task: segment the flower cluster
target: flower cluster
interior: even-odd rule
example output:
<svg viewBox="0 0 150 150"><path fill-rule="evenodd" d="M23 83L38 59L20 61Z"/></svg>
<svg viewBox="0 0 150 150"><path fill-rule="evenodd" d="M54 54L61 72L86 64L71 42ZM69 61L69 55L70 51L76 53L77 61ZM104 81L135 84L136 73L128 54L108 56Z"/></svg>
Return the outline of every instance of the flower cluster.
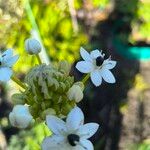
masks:
<svg viewBox="0 0 150 150"><path fill-rule="evenodd" d="M105 60L105 55L100 51L96 49L89 53L84 49L80 48L80 53L84 61L80 61L76 64L76 68L82 73L86 73L87 75L81 81L75 82L74 77L70 75L71 65L66 61L62 61L55 65L47 65L41 62L39 55L42 49L41 45L36 39L30 38L25 41L25 48L28 54L32 55L37 57L39 64L35 66L26 74L25 78L25 82L23 83L17 78L13 74L12 67L18 59L18 55L14 56L12 50L10 49L4 52L0 57L0 82L7 82L10 78L22 87L21 93L16 93L12 96L12 100L15 106L9 116L10 123L14 126L20 128L26 128L40 122L46 122L46 124L52 132L51 136L45 138L42 143L42 150L47 150L51 149L56 150L93 150L94 148L92 143L87 139L95 134L99 127L98 123L90 123L84 124L84 116L82 111L77 105L83 98L83 94L85 83L90 76L92 83L96 86L100 86L103 78L107 83L115 83L115 79L113 75L110 70L114 68L116 64L116 61L114 61L109 57ZM66 122L63 120L66 119Z"/></svg>

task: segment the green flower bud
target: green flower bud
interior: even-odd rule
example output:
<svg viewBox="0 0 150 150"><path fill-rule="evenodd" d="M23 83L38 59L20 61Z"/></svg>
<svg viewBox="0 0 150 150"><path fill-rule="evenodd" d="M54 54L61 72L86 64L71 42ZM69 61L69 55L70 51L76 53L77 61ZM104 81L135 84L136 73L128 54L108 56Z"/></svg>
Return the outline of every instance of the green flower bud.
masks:
<svg viewBox="0 0 150 150"><path fill-rule="evenodd" d="M56 115L56 111L52 108L47 108L49 109L44 110L41 115L42 118L45 119L47 115Z"/></svg>
<svg viewBox="0 0 150 150"><path fill-rule="evenodd" d="M15 105L20 104L25 104L25 99L24 95L17 93L18 94L13 94L11 98L12 98L12 100Z"/></svg>
<svg viewBox="0 0 150 150"><path fill-rule="evenodd" d="M61 61L60 63L59 61L59 66L58 67L60 71L62 71L68 75L70 73L71 65L66 61Z"/></svg>
<svg viewBox="0 0 150 150"><path fill-rule="evenodd" d="M41 47L42 49L40 42L39 44L39 40L38 42L37 40L33 38L30 38L26 40L25 43L25 48L28 53L32 55L35 54L37 54L41 52Z"/></svg>

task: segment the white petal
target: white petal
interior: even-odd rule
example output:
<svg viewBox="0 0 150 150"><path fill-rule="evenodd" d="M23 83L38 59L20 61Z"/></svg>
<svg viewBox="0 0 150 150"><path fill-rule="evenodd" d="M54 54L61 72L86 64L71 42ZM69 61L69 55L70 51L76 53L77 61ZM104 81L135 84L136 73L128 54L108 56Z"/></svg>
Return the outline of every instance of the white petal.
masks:
<svg viewBox="0 0 150 150"><path fill-rule="evenodd" d="M27 114L24 115L20 114L22 115L18 114L15 115L15 112L13 115L12 111L9 115L9 119L11 123L14 127L23 128L24 128L28 127L32 120L32 116L30 115L25 115Z"/></svg>
<svg viewBox="0 0 150 150"><path fill-rule="evenodd" d="M100 86L102 82L102 78L99 72L99 70L94 70L96 71L91 72L90 76L92 81L95 86Z"/></svg>
<svg viewBox="0 0 150 150"><path fill-rule="evenodd" d="M14 64L15 64L19 57L19 55L15 55L17 56L14 56L6 60L5 59L4 65L9 66L7 67L12 67L13 65Z"/></svg>
<svg viewBox="0 0 150 150"><path fill-rule="evenodd" d="M54 135L49 137L48 137L43 140L42 145L42 150L60 150L60 147L63 143L64 145L64 137L56 135Z"/></svg>
<svg viewBox="0 0 150 150"><path fill-rule="evenodd" d="M78 135L82 138L88 139L89 138L95 134L99 127L100 126L96 123L88 123L80 127L78 131L77 132Z"/></svg>
<svg viewBox="0 0 150 150"><path fill-rule="evenodd" d="M13 53L13 50L11 49L9 49L5 51L2 55L2 57L6 59L12 57Z"/></svg>
<svg viewBox="0 0 150 150"><path fill-rule="evenodd" d="M89 73L94 69L94 65L90 62L86 61L81 61L76 64L76 67L80 72L85 73Z"/></svg>
<svg viewBox="0 0 150 150"><path fill-rule="evenodd" d="M105 69L113 69L116 65L116 63L118 62L114 61L108 59L104 61L103 66Z"/></svg>
<svg viewBox="0 0 150 150"><path fill-rule="evenodd" d="M100 73L102 77L106 82L111 83L115 83L116 81L113 75L110 71L106 69L102 69L101 71L100 69Z"/></svg>
<svg viewBox="0 0 150 150"><path fill-rule="evenodd" d="M8 82L6 81L10 80L10 78L12 74L12 70L10 68L6 67L0 67L0 82Z"/></svg>
<svg viewBox="0 0 150 150"><path fill-rule="evenodd" d="M80 127L82 124L83 126L84 121L84 117L83 113L79 107L76 107L73 109L72 110L68 115L66 122L67 124L68 130L73 131L74 131Z"/></svg>
<svg viewBox="0 0 150 150"><path fill-rule="evenodd" d="M81 139L80 144L81 142L81 144L84 148L86 150L94 150L93 144L88 140L84 139Z"/></svg>
<svg viewBox="0 0 150 150"><path fill-rule="evenodd" d="M80 49L80 53L82 57L85 61L92 61L92 59L89 53L82 47Z"/></svg>
<svg viewBox="0 0 150 150"><path fill-rule="evenodd" d="M57 117L51 115L47 115L49 116L46 116L46 122L49 129L55 134L63 134L66 130L65 122Z"/></svg>
<svg viewBox="0 0 150 150"><path fill-rule="evenodd" d="M76 147L73 149L71 150L84 150L86 149L82 146L80 145L76 145L78 146L74 146Z"/></svg>
<svg viewBox="0 0 150 150"><path fill-rule="evenodd" d="M104 57L103 56L102 53L97 49L92 51L91 52L90 54L93 59L95 59L100 56Z"/></svg>

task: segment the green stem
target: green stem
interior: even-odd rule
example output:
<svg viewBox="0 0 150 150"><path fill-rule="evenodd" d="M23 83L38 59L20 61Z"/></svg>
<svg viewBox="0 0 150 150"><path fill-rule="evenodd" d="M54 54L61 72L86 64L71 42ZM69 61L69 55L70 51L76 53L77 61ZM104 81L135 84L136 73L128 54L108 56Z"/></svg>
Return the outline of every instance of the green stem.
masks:
<svg viewBox="0 0 150 150"><path fill-rule="evenodd" d="M42 62L38 54L36 56L39 64L42 64Z"/></svg>
<svg viewBox="0 0 150 150"><path fill-rule="evenodd" d="M90 75L91 74L87 74L82 80L83 83L85 84L88 79L89 79Z"/></svg>
<svg viewBox="0 0 150 150"><path fill-rule="evenodd" d="M21 87L24 89L26 89L26 85L21 82L17 77L13 76L10 78Z"/></svg>

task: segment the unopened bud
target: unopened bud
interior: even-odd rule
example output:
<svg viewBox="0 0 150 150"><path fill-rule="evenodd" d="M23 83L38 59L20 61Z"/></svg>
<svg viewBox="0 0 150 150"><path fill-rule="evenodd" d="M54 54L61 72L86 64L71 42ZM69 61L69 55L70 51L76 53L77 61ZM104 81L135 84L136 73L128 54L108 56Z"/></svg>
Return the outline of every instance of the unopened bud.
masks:
<svg viewBox="0 0 150 150"><path fill-rule="evenodd" d="M26 40L25 43L25 48L28 53L31 54L31 55L40 53L42 47L41 46L40 42L37 40L33 38L30 38Z"/></svg>
<svg viewBox="0 0 150 150"><path fill-rule="evenodd" d="M27 106L21 105L18 105L14 106L14 107L12 111L9 115L9 119L11 124L12 124L12 126L20 128L25 128L29 126L30 124L31 122L32 124L32 117Z"/></svg>
<svg viewBox="0 0 150 150"><path fill-rule="evenodd" d="M60 61L59 64L59 69L60 71L64 71L67 75L69 74L71 69L71 66L67 61L63 60L65 61Z"/></svg>
<svg viewBox="0 0 150 150"><path fill-rule="evenodd" d="M77 85L73 85L69 90L67 94L68 98L70 99L68 100L75 100L76 102L80 102L83 98L83 93L81 87Z"/></svg>

